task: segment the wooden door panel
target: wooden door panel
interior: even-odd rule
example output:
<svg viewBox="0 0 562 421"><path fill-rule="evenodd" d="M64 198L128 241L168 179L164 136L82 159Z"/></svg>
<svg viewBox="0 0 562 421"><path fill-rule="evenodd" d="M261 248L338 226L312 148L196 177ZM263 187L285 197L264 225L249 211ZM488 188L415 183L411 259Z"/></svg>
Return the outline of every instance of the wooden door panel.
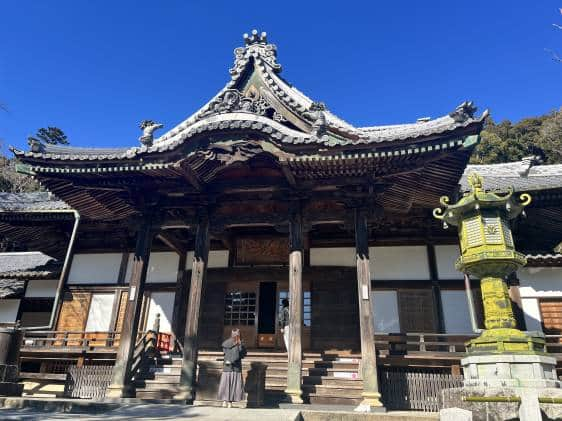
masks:
<svg viewBox="0 0 562 421"><path fill-rule="evenodd" d="M431 289L404 289L398 291L398 301L401 332L435 332L435 319L436 313L434 308L432 292Z"/></svg>

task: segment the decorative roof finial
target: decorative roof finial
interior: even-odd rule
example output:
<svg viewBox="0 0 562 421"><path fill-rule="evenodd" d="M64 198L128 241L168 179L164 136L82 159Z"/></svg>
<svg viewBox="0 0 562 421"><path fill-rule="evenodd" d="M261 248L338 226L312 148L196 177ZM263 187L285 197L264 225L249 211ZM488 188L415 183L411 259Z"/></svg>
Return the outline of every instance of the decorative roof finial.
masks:
<svg viewBox="0 0 562 421"><path fill-rule="evenodd" d="M472 189L473 193L478 193L482 192L483 186L483 178L478 173L474 172L473 172L469 174L468 178L468 182Z"/></svg>
<svg viewBox="0 0 562 421"><path fill-rule="evenodd" d="M477 111L477 107L475 106L473 101L466 101L461 104L452 112L448 115L452 118L457 122L463 122L469 119L474 117L475 112Z"/></svg>
<svg viewBox="0 0 562 421"><path fill-rule="evenodd" d="M257 30L253 29L250 35L244 32L243 37L246 45L261 44L267 44L267 33L262 31L259 35Z"/></svg>
<svg viewBox="0 0 562 421"><path fill-rule="evenodd" d="M281 72L281 66L277 61L277 49L275 45L268 43L266 31L259 33L255 28L250 34L245 33L243 36L245 43L244 47L239 47L234 50L235 60L234 67L229 70L232 78L230 87L233 87L235 82L243 73L246 68L253 60L255 64L259 66L266 65L275 73Z"/></svg>
<svg viewBox="0 0 562 421"><path fill-rule="evenodd" d="M146 146L152 146L154 138L153 135L154 131L163 127L163 124L155 122L151 120L143 120L139 126L143 131L143 135L139 137L139 141Z"/></svg>

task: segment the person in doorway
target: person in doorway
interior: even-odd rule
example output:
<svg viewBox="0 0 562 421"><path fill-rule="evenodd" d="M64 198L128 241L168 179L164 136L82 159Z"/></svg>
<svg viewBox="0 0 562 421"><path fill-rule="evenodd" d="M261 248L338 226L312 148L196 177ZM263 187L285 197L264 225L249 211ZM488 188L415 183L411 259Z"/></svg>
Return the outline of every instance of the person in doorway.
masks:
<svg viewBox="0 0 562 421"><path fill-rule="evenodd" d="M231 337L223 342L222 345L224 355L223 370L220 381L218 393L218 399L223 401L223 407L232 407L232 402L238 402L244 399L244 388L242 374L242 359L246 356L246 351L242 342L239 328L231 331Z"/></svg>
<svg viewBox="0 0 562 421"><path fill-rule="evenodd" d="M286 298L282 300L282 309L280 317L279 322L283 336L285 347L288 353L289 339L289 319L290 315L289 310L289 302Z"/></svg>

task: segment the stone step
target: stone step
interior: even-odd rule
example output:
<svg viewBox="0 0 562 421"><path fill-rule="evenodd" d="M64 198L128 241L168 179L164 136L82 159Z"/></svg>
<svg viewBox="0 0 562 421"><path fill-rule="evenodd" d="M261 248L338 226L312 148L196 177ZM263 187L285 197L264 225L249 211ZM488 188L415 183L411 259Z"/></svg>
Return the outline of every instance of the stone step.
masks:
<svg viewBox="0 0 562 421"><path fill-rule="evenodd" d="M302 382L303 380L303 385L318 385L335 386L347 388L350 387L358 387L362 388L363 384L362 380L356 379L343 379L331 377L304 376Z"/></svg>
<svg viewBox="0 0 562 421"><path fill-rule="evenodd" d="M303 367L302 371L302 375L305 376L309 375L312 376L337 377L344 378L359 378L359 374L357 369L339 368L341 367L333 368L311 367L309 368ZM287 367L271 367L267 366L266 376L271 375L286 375L287 371Z"/></svg>
<svg viewBox="0 0 562 421"><path fill-rule="evenodd" d="M136 390L136 398L139 399L159 399L157 400L164 399L174 399L175 394L177 393L176 390L168 389L163 389L159 390Z"/></svg>
<svg viewBox="0 0 562 421"><path fill-rule="evenodd" d="M304 398L308 403L318 405L344 405L352 407L352 408L357 406L363 401L362 397L350 397L340 396L336 397L332 396L325 396L314 394L309 394Z"/></svg>

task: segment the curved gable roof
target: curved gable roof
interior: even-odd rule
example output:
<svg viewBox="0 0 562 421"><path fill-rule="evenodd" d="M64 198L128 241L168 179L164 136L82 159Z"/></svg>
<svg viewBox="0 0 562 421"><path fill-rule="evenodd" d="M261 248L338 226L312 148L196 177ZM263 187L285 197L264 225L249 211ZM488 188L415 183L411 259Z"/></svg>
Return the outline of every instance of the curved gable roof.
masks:
<svg viewBox="0 0 562 421"><path fill-rule="evenodd" d="M471 101L458 106L453 112L434 120L406 124L368 127L355 127L326 109L323 103L315 102L283 79L280 75L281 67L277 60L277 47L267 41L266 34L254 31L249 35L245 34L245 45L234 50L235 60L230 72L231 78L223 88L208 102L196 112L155 140L151 146L135 146L128 148L85 148L37 145L28 152L12 149L16 155L25 158L69 161L129 160L149 154L173 150L199 134L217 131L250 129L262 132L280 146L292 148L302 146L335 149L346 149L350 147L367 147L371 149L387 146L391 143L416 142L437 137L447 137L460 132L464 135L478 133L487 115L487 110L479 117L475 116L476 108Z"/></svg>

